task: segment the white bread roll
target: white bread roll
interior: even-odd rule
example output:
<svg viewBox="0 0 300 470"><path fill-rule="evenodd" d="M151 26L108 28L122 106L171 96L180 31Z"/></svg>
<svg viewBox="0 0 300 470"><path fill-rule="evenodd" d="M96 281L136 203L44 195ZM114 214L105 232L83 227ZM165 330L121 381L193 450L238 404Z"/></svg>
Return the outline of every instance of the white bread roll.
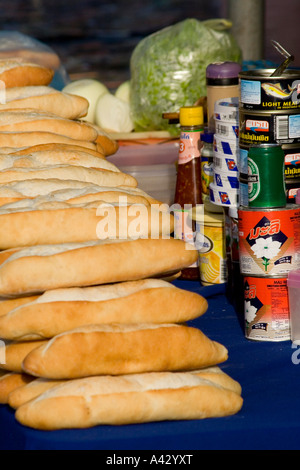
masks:
<svg viewBox="0 0 300 470"><path fill-rule="evenodd" d="M33 350L23 359L23 371L34 376L55 379L70 379L89 376L102 375L116 375L145 372L190 370L219 364L227 360L228 354L227 350L223 345L211 340L198 329L184 325L172 324L126 324L88 325L70 330L54 337L40 347Z"/></svg>
<svg viewBox="0 0 300 470"><path fill-rule="evenodd" d="M73 95L59 91L49 86L24 86L22 87L15 87L7 89L5 95L5 104L1 103L0 106L0 111L18 109L34 109L54 114L67 119L76 119L87 115L89 104L87 99L76 95Z"/></svg>
<svg viewBox="0 0 300 470"><path fill-rule="evenodd" d="M8 403L12 408L16 409L25 403L37 397L51 388L66 382L67 381L60 380L62 381L40 378L36 378L12 391L8 396ZM217 366L206 368L196 371L190 371L190 373L194 374L203 379L209 380L214 383L241 395L241 387L239 383L224 372Z"/></svg>
<svg viewBox="0 0 300 470"><path fill-rule="evenodd" d="M130 187L137 187L137 180L132 176L123 172L119 172L97 168L88 168L80 166L62 165L47 165L43 167L33 168L16 168L4 170L0 172L0 185L14 181L22 181L34 179L56 179L67 180L84 181L101 186L114 187L123 185Z"/></svg>
<svg viewBox="0 0 300 470"><path fill-rule="evenodd" d="M237 413L242 407L243 399L236 393L189 373L163 373L141 374L118 377L93 377L68 381L49 390L18 408L15 415L17 420L24 425L43 430L49 430L69 428L86 428L102 424L117 425L168 420L201 419L212 417L222 417Z"/></svg>
<svg viewBox="0 0 300 470"><path fill-rule="evenodd" d="M35 378L22 373L18 373L3 371L0 370L0 404L8 404L9 395L15 390L28 384Z"/></svg>
<svg viewBox="0 0 300 470"><path fill-rule="evenodd" d="M185 242L171 238L154 239L150 239L96 241L79 244L39 245L34 247L5 250L0 253L0 297L14 297L43 292L47 290L65 287L80 287L155 277L162 277L178 271L196 261L198 257L198 252Z"/></svg>
<svg viewBox="0 0 300 470"><path fill-rule="evenodd" d="M35 245L87 242L93 240L102 240L120 238L150 238L153 233L156 237L169 236L174 230L173 215L157 211L156 208L139 204L125 205L103 203L99 200L84 204L70 204L45 198L26 199L0 207L0 250L18 247L29 247ZM20 235L20 226L22 230Z"/></svg>
<svg viewBox="0 0 300 470"><path fill-rule="evenodd" d="M11 304L12 300L5 300L0 303L0 337L9 340L21 341L50 338L64 332L80 326L92 324L129 323L164 323L168 322L179 323L194 319L204 314L208 306L206 299L199 294L178 288L163 280L157 279L136 280L115 284L82 288L57 289L52 291L48 291L30 301L30 296L19 305L15 302ZM2 314L3 310L7 314Z"/></svg>
<svg viewBox="0 0 300 470"><path fill-rule="evenodd" d="M34 63L19 57L10 57L12 58L0 59L0 80L4 82L6 88L32 86L45 86L49 85L53 78L55 71L48 67Z"/></svg>
<svg viewBox="0 0 300 470"><path fill-rule="evenodd" d="M0 132L32 132L30 131L49 132L66 136L76 140L89 141L93 142L97 139L98 133L94 127L80 120L62 118L53 114L37 110L27 109L16 109L14 110L2 111L0 114Z"/></svg>
<svg viewBox="0 0 300 470"><path fill-rule="evenodd" d="M7 341L9 342L5 342L5 362L0 364L0 369L11 372L19 373L23 373L22 364L25 358L28 354L30 352L34 349L46 343L45 341L33 341L21 342L15 341L17 342L11 341L13 342Z"/></svg>

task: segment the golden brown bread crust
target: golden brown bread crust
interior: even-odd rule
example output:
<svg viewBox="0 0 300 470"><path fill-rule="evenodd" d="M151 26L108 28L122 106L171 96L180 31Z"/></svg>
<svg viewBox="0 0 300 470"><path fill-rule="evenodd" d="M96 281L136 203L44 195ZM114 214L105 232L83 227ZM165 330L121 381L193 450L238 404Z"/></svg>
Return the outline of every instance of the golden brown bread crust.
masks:
<svg viewBox="0 0 300 470"><path fill-rule="evenodd" d="M0 111L14 109L27 109L29 108L51 113L64 118L71 119L75 119L83 117L88 113L89 101L83 97L76 95L72 95L55 89L49 86L27 86L25 87L14 87L6 90L6 104L0 104Z"/></svg>
<svg viewBox="0 0 300 470"><path fill-rule="evenodd" d="M38 296L26 298L22 298L17 301L9 300L4 301L2 309L6 314L1 313L1 302L0 306L0 337L7 340L21 341L50 338L63 332L88 324L133 323L164 323L168 322L179 323L191 320L204 314L208 306L207 300L198 294L175 287L165 281L148 279L104 286L97 286L93 288L61 289Z"/></svg>
<svg viewBox="0 0 300 470"><path fill-rule="evenodd" d="M8 342L5 346L5 363L0 363L0 369L17 373L23 373L22 366L23 361L27 354L35 348L40 346L44 344L44 341L29 341L27 342Z"/></svg>
<svg viewBox="0 0 300 470"><path fill-rule="evenodd" d="M21 156L30 154L34 154L36 152L67 152L67 153L71 152L78 153L83 152L95 157L103 159L105 157L104 153L99 152L96 150L79 146L77 143L73 144L67 143L69 144L57 143L49 143L45 144L31 145L24 148L14 149L16 148L6 148L4 153L12 154L17 156ZM0 152L3 153L3 147Z"/></svg>
<svg viewBox="0 0 300 470"><path fill-rule="evenodd" d="M156 236L170 236L174 227L172 215L154 211L150 206L130 205L123 207L116 205L104 203L100 200L81 205L73 205L66 202L60 202L43 200L42 204L12 209L0 209L0 249L6 249L38 245L87 242L93 240L103 240L113 238L123 238L138 237L147 238L151 236L151 230L155 228ZM137 221L138 225L136 232L131 233L132 225L136 226ZM110 219L115 222L109 224ZM20 235L20 227L22 227L22 232Z"/></svg>
<svg viewBox="0 0 300 470"><path fill-rule="evenodd" d="M78 166L67 165L49 165L44 167L32 168L10 168L0 172L0 184L3 184L15 181L22 181L36 179L42 179L46 180L50 179L69 180L88 182L99 186L116 187L120 186L137 187L137 180L132 176L122 172L118 172L96 168L89 168Z"/></svg>
<svg viewBox="0 0 300 470"><path fill-rule="evenodd" d="M196 261L198 256L197 250L192 250L183 240L168 239L145 239L114 241L101 241L89 244L70 244L65 252L66 245L58 245L42 246L20 249L3 250L0 254L0 297L10 297L33 294L47 290L64 287L85 286L103 284L161 276L178 271ZM53 253L55 248L59 248L61 252Z"/></svg>
<svg viewBox="0 0 300 470"><path fill-rule="evenodd" d="M33 131L38 132L48 132L61 135L78 140L85 141L94 141L97 139L98 133L94 127L88 123L80 120L62 118L53 114L48 113L37 110L27 109L3 111L0 114L0 132L29 132Z"/></svg>
<svg viewBox="0 0 300 470"><path fill-rule="evenodd" d="M112 324L108 325L89 325L69 331L56 336L40 347L33 350L23 360L23 371L34 376L55 379L69 379L99 375L116 375L158 371L171 371L190 370L218 364L227 360L228 354L227 349L222 345L209 339L198 329L184 325L166 324L162 325L154 324L133 324L129 325Z"/></svg>
<svg viewBox="0 0 300 470"><path fill-rule="evenodd" d="M0 78L5 84L6 89L7 88L29 86L45 86L49 85L53 78L55 72L51 68L18 58L11 57L6 59L0 59Z"/></svg>
<svg viewBox="0 0 300 470"><path fill-rule="evenodd" d="M14 391L20 387L22 387L28 384L35 379L33 377L23 373L17 373L2 371L0 371L0 404L8 404L8 400L10 393Z"/></svg>
<svg viewBox="0 0 300 470"><path fill-rule="evenodd" d="M88 141L84 141L74 138L52 132L42 131L29 131L27 132L0 132L0 145L3 147L17 148L26 147L33 145L53 143L67 144L76 145L76 142L80 146L94 150L97 150L97 145L93 142Z"/></svg>
<svg viewBox="0 0 300 470"><path fill-rule="evenodd" d="M62 380L60 381L41 378L35 378L35 379L11 392L8 397L8 404L15 409L27 402L37 397L51 388L66 382ZM200 370L190 371L190 373L194 374L226 389L228 389L240 395L241 395L241 385L235 380L231 378L228 374L224 372L217 366L206 368Z"/></svg>
<svg viewBox="0 0 300 470"><path fill-rule="evenodd" d="M43 430L71 428L85 428L102 424L117 425L148 422L167 420L200 419L211 417L220 417L235 414L241 409L243 401L240 395L206 380L201 379L190 374L159 373L161 374L140 374L129 377L94 377L70 381L52 388L43 394L18 408L15 415L17 420L24 425ZM154 383L149 387L149 381Z"/></svg>

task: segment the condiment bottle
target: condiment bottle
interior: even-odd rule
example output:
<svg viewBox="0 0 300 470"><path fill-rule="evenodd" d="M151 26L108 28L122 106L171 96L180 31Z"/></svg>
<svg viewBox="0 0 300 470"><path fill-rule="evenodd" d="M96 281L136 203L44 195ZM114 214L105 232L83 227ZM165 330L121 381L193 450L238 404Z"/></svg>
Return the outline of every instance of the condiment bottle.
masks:
<svg viewBox="0 0 300 470"><path fill-rule="evenodd" d="M175 220L174 237L183 240L194 245L195 237L195 227L191 215L191 208L203 203L202 199L201 178L201 133L203 132L204 120L203 106L187 106L181 108L179 113L180 129L180 138L176 188L174 202L174 216ZM181 270L181 279L200 280L198 263Z"/></svg>
<svg viewBox="0 0 300 470"><path fill-rule="evenodd" d="M239 78L238 76L241 71L241 65L235 62L229 62L218 62L209 64L206 69L207 106L207 119L208 127L211 132L215 132L214 109L215 102L224 98L228 98L239 97L240 93L239 88Z"/></svg>

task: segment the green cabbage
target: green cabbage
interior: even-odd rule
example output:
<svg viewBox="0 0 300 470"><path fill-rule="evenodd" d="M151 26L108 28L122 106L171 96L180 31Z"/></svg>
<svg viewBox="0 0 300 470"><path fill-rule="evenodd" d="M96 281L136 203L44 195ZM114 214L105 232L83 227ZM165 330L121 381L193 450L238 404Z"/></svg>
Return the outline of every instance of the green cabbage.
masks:
<svg viewBox="0 0 300 470"><path fill-rule="evenodd" d="M241 63L242 57L241 51L235 39L227 30L232 26L229 21L221 19L202 21L190 18L165 28L146 37L137 44L131 56L130 62L131 110L135 131L158 130L168 130L172 133L178 133L178 128L169 124L168 120L162 118L162 113L178 112L181 106L193 105L201 97L206 96L206 67L211 63L221 61L232 61Z"/></svg>

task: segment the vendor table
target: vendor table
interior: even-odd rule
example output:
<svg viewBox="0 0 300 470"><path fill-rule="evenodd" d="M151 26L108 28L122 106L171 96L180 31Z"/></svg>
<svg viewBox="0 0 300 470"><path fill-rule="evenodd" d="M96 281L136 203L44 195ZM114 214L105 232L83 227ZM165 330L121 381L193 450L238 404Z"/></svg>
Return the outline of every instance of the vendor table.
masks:
<svg viewBox="0 0 300 470"><path fill-rule="evenodd" d="M207 298L209 307L205 315L189 323L200 329L210 338L223 344L229 350L229 359L220 367L241 384L244 403L240 412L234 416L192 421L181 421L138 424L115 427L111 426L97 426L93 428L80 430L39 431L25 427L16 422L13 410L8 406L0 405L0 450L102 450L113 451L136 450L191 450L270 450L300 450L300 408L299 401L300 379L300 346L294 345L291 341L277 342L264 342L250 341L245 338L240 319L235 309L226 297L225 284L205 287L193 282L177 280L174 285L197 292Z"/></svg>

